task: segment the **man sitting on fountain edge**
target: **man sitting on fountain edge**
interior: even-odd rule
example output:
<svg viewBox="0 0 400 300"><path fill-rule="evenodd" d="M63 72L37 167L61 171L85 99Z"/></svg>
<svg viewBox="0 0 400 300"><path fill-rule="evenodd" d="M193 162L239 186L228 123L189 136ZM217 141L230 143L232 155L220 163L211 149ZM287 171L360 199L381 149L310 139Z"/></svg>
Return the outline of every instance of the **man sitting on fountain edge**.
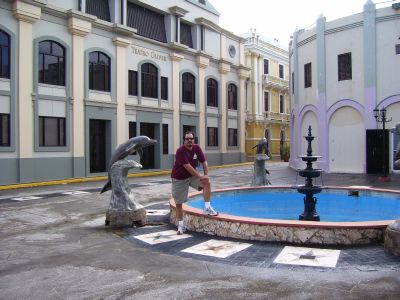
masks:
<svg viewBox="0 0 400 300"><path fill-rule="evenodd" d="M211 187L208 175L208 165L204 154L201 148L198 144L194 144L194 137L192 132L188 131L184 133L184 144L177 149L175 157L175 162L171 173L172 181L172 196L176 204L176 217L178 221L178 235L182 234L185 229L183 221L183 213L182 204L186 202L188 197L189 186L199 191L203 190L203 196L205 204L204 210L204 214L215 216L219 214L210 206ZM204 175L201 175L196 169L197 160L203 165Z"/></svg>

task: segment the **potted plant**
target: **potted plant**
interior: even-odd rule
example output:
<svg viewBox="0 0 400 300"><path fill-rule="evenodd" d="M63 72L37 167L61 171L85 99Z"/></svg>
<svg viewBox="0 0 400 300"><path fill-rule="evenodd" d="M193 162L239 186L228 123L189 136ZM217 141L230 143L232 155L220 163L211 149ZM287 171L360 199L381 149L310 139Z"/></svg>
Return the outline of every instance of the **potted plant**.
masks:
<svg viewBox="0 0 400 300"><path fill-rule="evenodd" d="M290 157L290 146L289 144L285 144L282 149L281 152L281 159L286 162L288 162Z"/></svg>

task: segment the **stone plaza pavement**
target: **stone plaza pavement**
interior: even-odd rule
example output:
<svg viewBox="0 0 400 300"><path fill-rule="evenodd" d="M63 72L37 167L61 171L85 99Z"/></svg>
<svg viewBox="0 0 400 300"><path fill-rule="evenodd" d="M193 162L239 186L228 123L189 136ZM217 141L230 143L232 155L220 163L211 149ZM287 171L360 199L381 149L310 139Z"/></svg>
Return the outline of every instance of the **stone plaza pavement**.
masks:
<svg viewBox="0 0 400 300"><path fill-rule="evenodd" d="M104 226L105 212L109 205L110 193L98 194L105 181L0 191L0 299L379 299L400 299L400 258L384 252L382 245L375 245L351 247L320 247L319 251L333 250L337 255L336 266L281 264L276 262L277 257L287 245L275 243L242 241L189 232L180 239L176 239L175 227L168 223L168 201L170 197L170 179L168 175L129 179L137 200L147 207L148 211L154 214L151 225L140 228L112 229ZM250 186L253 165L245 164L231 167L211 169L210 174L213 189L229 187ZM363 185L394 189L400 189L400 175L392 175L392 182L382 183L377 181L377 176L344 174L323 174L324 185ZM270 179L273 185L292 185L296 183L296 173L285 163L268 161L267 166L271 174ZM239 245L231 254L215 256L198 250L199 244L210 243L210 239L215 243L208 248L216 249L223 242ZM302 179L297 177L299 185Z"/></svg>

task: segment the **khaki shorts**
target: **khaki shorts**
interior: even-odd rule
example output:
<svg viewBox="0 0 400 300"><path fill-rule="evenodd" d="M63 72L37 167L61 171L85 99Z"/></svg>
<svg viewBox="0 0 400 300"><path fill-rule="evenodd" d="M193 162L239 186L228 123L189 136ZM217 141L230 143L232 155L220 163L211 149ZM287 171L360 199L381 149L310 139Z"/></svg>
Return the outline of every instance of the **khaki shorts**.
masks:
<svg viewBox="0 0 400 300"><path fill-rule="evenodd" d="M172 178L172 197L173 197L176 204L180 204L185 203L188 199L189 186L199 191L202 190L202 186L200 185L200 181L199 177L193 176L186 179L180 180Z"/></svg>

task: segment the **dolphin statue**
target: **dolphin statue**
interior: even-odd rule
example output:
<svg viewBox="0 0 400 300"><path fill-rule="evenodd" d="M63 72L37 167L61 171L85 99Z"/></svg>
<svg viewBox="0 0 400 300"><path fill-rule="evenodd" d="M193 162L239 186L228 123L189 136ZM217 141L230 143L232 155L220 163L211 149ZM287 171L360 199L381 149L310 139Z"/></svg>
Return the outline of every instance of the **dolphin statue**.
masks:
<svg viewBox="0 0 400 300"><path fill-rule="evenodd" d="M143 154L143 148L147 147L151 145L154 145L157 141L150 138L146 136L138 136L134 137L119 145L114 152L110 160L108 167L108 180L102 189L100 193L103 193L111 189L112 185L111 183L110 172L111 166L116 162L123 159L132 154L136 151L139 155L140 159L142 158Z"/></svg>
<svg viewBox="0 0 400 300"><path fill-rule="evenodd" d="M262 138L252 149L257 148L256 150L256 154L262 154L263 152L267 155L270 156L270 153L267 139L266 138Z"/></svg>

